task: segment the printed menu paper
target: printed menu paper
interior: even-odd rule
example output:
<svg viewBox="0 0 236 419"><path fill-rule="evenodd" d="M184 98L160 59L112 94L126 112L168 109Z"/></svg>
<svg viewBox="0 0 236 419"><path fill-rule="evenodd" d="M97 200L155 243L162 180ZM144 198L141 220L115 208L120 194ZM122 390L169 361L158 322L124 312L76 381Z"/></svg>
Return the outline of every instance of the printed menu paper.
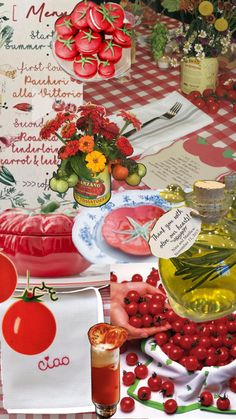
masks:
<svg viewBox="0 0 236 419"><path fill-rule="evenodd" d="M215 147L206 144L202 141L202 146L193 140L177 140L174 143L155 154L147 156L139 161L147 167L147 173L143 179L143 181L150 189L163 189L170 184L177 184L184 188L190 188L197 179L216 179L229 171L227 165L232 159L225 158L222 151L222 157L220 162L216 157L216 153L219 153L219 149ZM218 165L214 167L214 158Z"/></svg>
<svg viewBox="0 0 236 419"><path fill-rule="evenodd" d="M8 0L0 4L0 52L1 56L0 71L0 151L0 209L12 206L38 207L40 202L53 198L56 193L49 191L49 181L59 162L57 153L62 144L56 137L43 141L39 135L40 129L46 121L55 116L56 112L68 110L74 112L83 101L83 85L72 79L61 69L54 56L52 50L54 31L54 25L57 18L73 10L78 1L74 0L62 1L47 0L43 2L39 0L25 0L19 4L12 0ZM62 202L73 201L69 191L68 198L64 195L59 197ZM2 166L6 170L2 172Z"/></svg>

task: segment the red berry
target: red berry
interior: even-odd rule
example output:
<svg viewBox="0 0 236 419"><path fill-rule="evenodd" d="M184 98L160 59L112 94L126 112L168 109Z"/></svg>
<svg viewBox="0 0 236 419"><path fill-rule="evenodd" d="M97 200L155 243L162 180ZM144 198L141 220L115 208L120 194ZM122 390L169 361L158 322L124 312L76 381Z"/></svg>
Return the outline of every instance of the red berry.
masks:
<svg viewBox="0 0 236 419"><path fill-rule="evenodd" d="M216 404L218 409L225 411L225 410L229 410L230 406L230 402L229 398L225 395L224 396L220 396L217 400Z"/></svg>
<svg viewBox="0 0 236 419"><path fill-rule="evenodd" d="M149 376L148 383L149 388L150 386L151 391L160 391L161 389L162 382L162 378L155 373L154 372L150 378Z"/></svg>
<svg viewBox="0 0 236 419"><path fill-rule="evenodd" d="M138 391L138 398L141 400L149 400L151 396L151 391L149 387L145 386L141 387L140 387Z"/></svg>
<svg viewBox="0 0 236 419"><path fill-rule="evenodd" d="M112 271L110 274L110 281L113 282L117 282L118 278L117 275L115 275Z"/></svg>
<svg viewBox="0 0 236 419"><path fill-rule="evenodd" d="M204 390L206 391L202 391L200 395L200 401L201 405L205 406L209 406L213 404L213 396L211 392Z"/></svg>
<svg viewBox="0 0 236 419"><path fill-rule="evenodd" d="M188 356L186 359L185 366L188 371L195 371L197 370L199 365L198 362L198 358L197 360L196 356Z"/></svg>
<svg viewBox="0 0 236 419"><path fill-rule="evenodd" d="M141 379L145 379L148 375L148 369L146 365L140 363L140 364L135 367L134 372L137 378Z"/></svg>
<svg viewBox="0 0 236 419"><path fill-rule="evenodd" d="M177 403L174 399L170 399L168 400L163 404L164 408L164 410L167 414L171 414L175 413L178 407Z"/></svg>
<svg viewBox="0 0 236 419"><path fill-rule="evenodd" d="M140 298L140 294L135 290L130 290L127 294L125 299L125 303L126 301L131 302L137 302L135 303L139 302Z"/></svg>
<svg viewBox="0 0 236 419"><path fill-rule="evenodd" d="M142 282L143 280L143 279L142 275L138 274L134 274L132 277L131 281L134 282Z"/></svg>
<svg viewBox="0 0 236 419"><path fill-rule="evenodd" d="M136 377L134 373L130 371L131 372L124 372L122 377L122 381L125 386L129 386L133 384L135 381Z"/></svg>
<svg viewBox="0 0 236 419"><path fill-rule="evenodd" d="M158 333L154 336L154 338L155 340L158 345L161 346L165 344L166 342L167 344L168 338L168 337L166 333L164 332L160 332Z"/></svg>
<svg viewBox="0 0 236 419"><path fill-rule="evenodd" d="M173 395L174 393L174 385L172 381L171 380L167 380L163 382L162 383L161 388L161 392L162 392L164 396L169 397Z"/></svg>
<svg viewBox="0 0 236 419"><path fill-rule="evenodd" d="M130 397L125 397L121 399L120 403L120 407L123 412L128 413L134 410L135 404L135 400Z"/></svg>
<svg viewBox="0 0 236 419"><path fill-rule="evenodd" d="M229 387L232 392L236 393L236 377L232 377L229 381Z"/></svg>
<svg viewBox="0 0 236 419"><path fill-rule="evenodd" d="M138 361L138 357L136 353L132 352L131 352L127 354L126 357L126 361L127 365L132 366L136 365Z"/></svg>

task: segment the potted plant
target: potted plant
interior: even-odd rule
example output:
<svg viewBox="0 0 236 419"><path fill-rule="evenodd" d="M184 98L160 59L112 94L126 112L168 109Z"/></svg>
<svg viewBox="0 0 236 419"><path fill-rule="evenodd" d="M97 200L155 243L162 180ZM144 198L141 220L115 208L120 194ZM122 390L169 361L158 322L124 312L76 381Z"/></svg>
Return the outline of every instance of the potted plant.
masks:
<svg viewBox="0 0 236 419"><path fill-rule="evenodd" d="M198 90L202 93L206 88L211 88L215 89L218 70L218 56L227 52L231 43L232 31L234 30L236 21L236 7L235 0L222 1L220 0L204 0L200 1L184 0L179 1L169 0L163 0L162 5L165 9L173 11L180 10L182 17L186 13L192 14L192 19L189 25L183 24L181 30L176 32L175 37L180 46L182 54L181 71L181 89L186 94L194 90Z"/></svg>
<svg viewBox="0 0 236 419"><path fill-rule="evenodd" d="M84 206L100 206L106 203L111 197L111 183L110 176L112 172L114 178L118 180L124 180L133 186L137 186L145 172L136 161L129 157L133 152L133 147L123 133L130 124L137 129L141 129L141 122L132 114L123 110L117 115L122 117L124 122L121 130L116 123L112 122L107 118L105 107L89 103L78 108L78 114L67 112L59 112L54 119L49 120L42 128L40 132L41 138L46 139L55 136L61 140L62 146L57 153L60 160L57 171L53 173L53 176L50 181L50 188L54 191L61 193L65 193L70 187L74 189L74 197L75 201Z"/></svg>

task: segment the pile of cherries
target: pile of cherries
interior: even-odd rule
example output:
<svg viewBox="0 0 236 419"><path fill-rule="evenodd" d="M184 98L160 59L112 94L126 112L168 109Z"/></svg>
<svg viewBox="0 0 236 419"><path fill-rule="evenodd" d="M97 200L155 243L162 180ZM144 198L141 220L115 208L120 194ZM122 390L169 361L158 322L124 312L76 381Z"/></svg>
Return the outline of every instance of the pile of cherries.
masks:
<svg viewBox="0 0 236 419"><path fill-rule="evenodd" d="M163 402L163 408L166 413L171 414L175 413L178 409L178 405L175 399L172 398L175 391L175 387L173 381L168 378L164 378L155 372L150 375L149 369L146 365L139 362L137 354L135 352L131 352L126 355L126 365L134 367L134 371L123 371L122 383L126 386L130 386L135 383L136 379L142 380L146 380L146 384L138 388L138 397L140 401L150 400L153 392L161 392L164 397L172 397ZM199 396L199 403L203 406L207 407L213 405L214 401L214 397L210 391L204 389ZM120 406L121 410L127 413L133 411L135 407L135 401L130 397L125 397L121 399ZM225 395L218 395L216 402L217 409L224 411L230 409L230 399ZM228 387L232 392L236 393L236 377L232 377L228 383Z"/></svg>
<svg viewBox="0 0 236 419"><path fill-rule="evenodd" d="M188 94L187 97L194 105L208 113L214 114L218 112L222 105L225 100L231 103L233 112L236 113L236 75L232 76L227 74L222 74L224 75L219 76L219 80L218 85L215 90L209 88L204 90L202 94L198 91L193 91Z"/></svg>

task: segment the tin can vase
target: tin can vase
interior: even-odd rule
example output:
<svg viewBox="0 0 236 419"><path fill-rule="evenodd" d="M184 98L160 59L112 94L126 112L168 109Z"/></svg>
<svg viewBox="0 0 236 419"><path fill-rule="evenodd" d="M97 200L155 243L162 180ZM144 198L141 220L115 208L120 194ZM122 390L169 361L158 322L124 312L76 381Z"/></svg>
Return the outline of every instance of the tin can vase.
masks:
<svg viewBox="0 0 236 419"><path fill-rule="evenodd" d="M83 206L88 207L98 207L103 205L109 201L111 197L111 178L110 173L107 166L105 166L105 169L101 172L97 174L92 174L92 179L88 179L81 177L78 182L74 189L74 198L77 203Z"/></svg>
<svg viewBox="0 0 236 419"><path fill-rule="evenodd" d="M218 71L218 58L205 58L200 61L193 57L186 60L181 63L181 89L183 93L187 94L194 90L202 93L206 89L210 88L215 90L216 86L217 77Z"/></svg>

